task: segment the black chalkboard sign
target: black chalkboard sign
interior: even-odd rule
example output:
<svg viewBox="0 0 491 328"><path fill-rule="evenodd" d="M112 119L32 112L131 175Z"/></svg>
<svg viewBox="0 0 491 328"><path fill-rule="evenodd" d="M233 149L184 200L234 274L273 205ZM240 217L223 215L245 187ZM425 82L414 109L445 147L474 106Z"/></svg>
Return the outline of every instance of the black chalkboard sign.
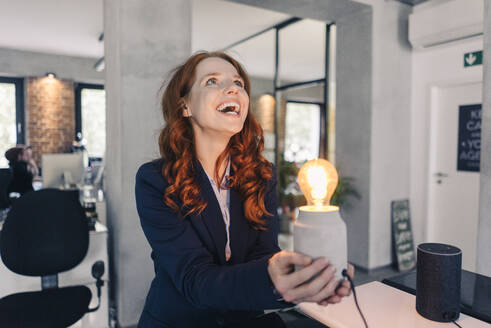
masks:
<svg viewBox="0 0 491 328"><path fill-rule="evenodd" d="M412 269L416 264L413 240L411 228L409 205L409 200L396 200L391 202L391 208L392 234L393 247L397 259L398 269L401 271L406 271Z"/></svg>
<svg viewBox="0 0 491 328"><path fill-rule="evenodd" d="M459 106L459 121L457 163L457 171L466 171L479 172L480 170L481 133L481 104L476 104L472 105L465 105Z"/></svg>

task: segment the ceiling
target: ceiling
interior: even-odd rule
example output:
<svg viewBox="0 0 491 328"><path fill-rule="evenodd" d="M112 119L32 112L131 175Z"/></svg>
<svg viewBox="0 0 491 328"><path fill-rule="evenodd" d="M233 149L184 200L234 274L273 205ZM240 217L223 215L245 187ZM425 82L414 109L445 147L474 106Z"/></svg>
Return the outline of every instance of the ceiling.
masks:
<svg viewBox="0 0 491 328"><path fill-rule="evenodd" d="M72 0L0 0L0 30L11 33L0 33L0 47L46 53L95 58L101 58L104 54L103 42L97 41L103 29L103 0L86 0L82 1ZM288 15L225 1L213 0L193 0L192 5L192 51L203 50L220 50L240 40L290 18ZM280 53L281 63L280 70L283 78L295 77L318 78L323 75L325 28L325 23L305 20L288 27L280 32ZM272 78L274 65L274 32L269 32L228 50L232 55L242 62L251 75ZM255 17L246 21L241 17Z"/></svg>
<svg viewBox="0 0 491 328"><path fill-rule="evenodd" d="M245 38L257 32L290 18L290 16L285 14L272 11L230 2L218 0L192 0L192 47L193 51L202 50L213 50L222 49L233 43ZM255 17L251 19L244 20L243 17Z"/></svg>
<svg viewBox="0 0 491 328"><path fill-rule="evenodd" d="M326 23L318 21L304 19L280 30L279 35L279 78L291 81L303 81L319 79L324 77L325 71L325 43ZM272 79L274 75L275 59L275 32L272 30L228 50L229 53L239 60L243 64L250 75Z"/></svg>
<svg viewBox="0 0 491 328"><path fill-rule="evenodd" d="M224 49L243 64L250 75L272 79L274 75L275 59L275 34L273 30L255 37L237 46L231 48L227 47L236 42L291 18L291 16L285 14L229 2L216 0L194 0L193 4L192 31L192 50L220 50ZM308 80L321 78L324 76L325 22L310 20L303 20L280 30L279 39L280 77L289 80ZM241 17L254 17L254 19L245 20Z"/></svg>
<svg viewBox="0 0 491 328"><path fill-rule="evenodd" d="M424 2L428 1L430 0L397 0L397 1L407 4L412 5L414 5L412 6L417 5Z"/></svg>
<svg viewBox="0 0 491 328"><path fill-rule="evenodd" d="M103 0L0 0L0 30L4 31L0 36L0 47L47 53L96 58L103 57L103 42L97 41L103 29ZM192 0L192 50L217 50L222 49L235 42L290 18L285 14L220 0ZM280 31L280 78L292 80L305 80L322 78L324 70L325 22L303 20ZM250 74L256 76L272 78L274 65L274 32L270 31L230 49L229 52L243 63ZM245 21L242 17L255 17ZM416 2L419 0L406 0Z"/></svg>
<svg viewBox="0 0 491 328"><path fill-rule="evenodd" d="M85 0L81 1L73 0L0 0L0 47L48 53L60 54L94 58L103 56L103 45L98 38L103 29L103 0Z"/></svg>

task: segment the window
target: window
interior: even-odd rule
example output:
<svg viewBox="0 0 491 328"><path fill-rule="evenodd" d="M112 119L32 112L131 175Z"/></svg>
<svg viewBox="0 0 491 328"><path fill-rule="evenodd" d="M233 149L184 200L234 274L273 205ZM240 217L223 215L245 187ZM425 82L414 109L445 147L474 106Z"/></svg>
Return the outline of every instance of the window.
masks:
<svg viewBox="0 0 491 328"><path fill-rule="evenodd" d="M4 156L6 150L18 144L24 144L24 115L23 78L12 78L0 77L0 167L4 167L8 166L8 162Z"/></svg>
<svg viewBox="0 0 491 328"><path fill-rule="evenodd" d="M75 86L76 118L76 134L81 132L83 137L87 142L85 146L90 157L100 158L104 157L106 144L106 118L105 91L103 85L85 84L80 83Z"/></svg>
<svg viewBox="0 0 491 328"><path fill-rule="evenodd" d="M305 161L313 159L319 156L319 147L321 120L321 104L313 103L287 102L286 109L285 132L285 146L284 157L286 161L290 162L301 163Z"/></svg>

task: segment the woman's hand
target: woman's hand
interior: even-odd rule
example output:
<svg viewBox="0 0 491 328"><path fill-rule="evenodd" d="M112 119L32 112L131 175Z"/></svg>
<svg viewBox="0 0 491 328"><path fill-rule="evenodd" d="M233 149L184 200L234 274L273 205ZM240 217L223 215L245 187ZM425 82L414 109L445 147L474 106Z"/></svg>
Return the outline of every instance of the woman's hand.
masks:
<svg viewBox="0 0 491 328"><path fill-rule="evenodd" d="M317 303L320 305L326 306L329 304L335 304L340 302L342 298L342 297L349 296L351 293L351 286L350 282L346 279L342 282L341 286L336 289L335 294L320 302ZM348 275L349 275L352 280L354 276L354 269L353 265L349 264L348 265Z"/></svg>
<svg viewBox="0 0 491 328"><path fill-rule="evenodd" d="M335 290L339 282L334 278L335 268L329 264L327 258L320 258L314 261L308 256L297 253L285 251L280 251L271 257L268 266L268 272L273 283L276 289L281 295L285 301L297 304L301 302L315 302L319 303L336 295ZM302 269L292 272L295 265L304 267ZM307 281L317 274L315 278L310 281Z"/></svg>

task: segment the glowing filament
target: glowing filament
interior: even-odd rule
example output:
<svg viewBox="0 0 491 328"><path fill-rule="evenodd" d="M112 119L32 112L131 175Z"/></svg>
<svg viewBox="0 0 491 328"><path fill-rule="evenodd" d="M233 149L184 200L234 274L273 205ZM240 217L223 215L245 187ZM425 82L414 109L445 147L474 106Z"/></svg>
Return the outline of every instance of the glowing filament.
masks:
<svg viewBox="0 0 491 328"><path fill-rule="evenodd" d="M329 161L322 159L316 159L306 162L299 171L298 180L299 185L306 198L309 205L321 208L329 205L330 200L336 188L338 181L338 176L335 168Z"/></svg>

